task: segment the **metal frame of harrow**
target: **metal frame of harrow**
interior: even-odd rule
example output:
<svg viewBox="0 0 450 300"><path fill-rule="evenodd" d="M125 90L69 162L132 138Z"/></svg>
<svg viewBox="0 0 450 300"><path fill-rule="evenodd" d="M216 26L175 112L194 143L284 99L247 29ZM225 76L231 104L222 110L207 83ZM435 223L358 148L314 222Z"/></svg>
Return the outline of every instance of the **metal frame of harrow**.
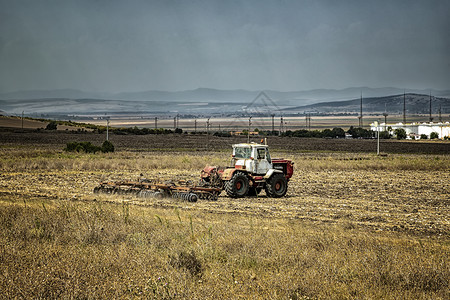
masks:
<svg viewBox="0 0 450 300"><path fill-rule="evenodd" d="M190 186L185 186L172 184L168 184L145 182L120 181L118 182L102 182L98 187L94 188L94 193L103 192L109 194L127 194L145 198L157 198L170 197L185 200L191 202L195 202L199 199L216 200L223 189L217 188Z"/></svg>

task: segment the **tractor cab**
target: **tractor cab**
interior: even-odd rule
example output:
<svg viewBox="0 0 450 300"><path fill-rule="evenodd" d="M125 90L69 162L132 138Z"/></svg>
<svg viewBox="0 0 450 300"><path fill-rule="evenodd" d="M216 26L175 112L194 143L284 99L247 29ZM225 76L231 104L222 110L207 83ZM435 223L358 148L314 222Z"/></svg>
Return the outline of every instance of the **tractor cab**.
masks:
<svg viewBox="0 0 450 300"><path fill-rule="evenodd" d="M231 165L232 168L245 170L250 173L254 174L265 175L272 167L272 163L270 155L268 146L254 143L249 144L237 144L233 145L233 149Z"/></svg>

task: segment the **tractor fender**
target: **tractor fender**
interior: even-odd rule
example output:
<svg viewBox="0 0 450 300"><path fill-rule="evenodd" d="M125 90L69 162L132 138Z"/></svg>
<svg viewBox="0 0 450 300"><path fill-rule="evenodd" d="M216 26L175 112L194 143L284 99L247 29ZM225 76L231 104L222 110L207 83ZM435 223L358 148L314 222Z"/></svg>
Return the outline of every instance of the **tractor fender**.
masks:
<svg viewBox="0 0 450 300"><path fill-rule="evenodd" d="M264 179L269 179L274 174L280 173L282 174L284 173L280 170L274 169L270 169L266 174L264 177Z"/></svg>
<svg viewBox="0 0 450 300"><path fill-rule="evenodd" d="M221 175L221 179L225 181L227 181L231 179L233 175L237 170L238 169L232 168L228 168L226 169L225 169ZM240 171L242 171L241 169Z"/></svg>

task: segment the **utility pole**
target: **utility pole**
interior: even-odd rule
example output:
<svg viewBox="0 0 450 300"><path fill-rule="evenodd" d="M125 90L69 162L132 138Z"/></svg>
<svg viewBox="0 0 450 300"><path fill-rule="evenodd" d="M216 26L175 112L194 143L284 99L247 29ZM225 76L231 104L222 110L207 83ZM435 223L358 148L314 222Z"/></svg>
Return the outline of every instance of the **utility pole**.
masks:
<svg viewBox="0 0 450 300"><path fill-rule="evenodd" d="M311 129L311 113L305 113L305 116L306 124L305 128L309 130Z"/></svg>
<svg viewBox="0 0 450 300"><path fill-rule="evenodd" d="M363 114L362 109L363 101L362 96L362 92L361 90L360 103L360 110L359 123L359 127L362 128L363 128Z"/></svg>
<svg viewBox="0 0 450 300"><path fill-rule="evenodd" d="M174 131L177 127L177 118L175 115L174 120Z"/></svg>
<svg viewBox="0 0 450 300"><path fill-rule="evenodd" d="M441 107L441 105L440 103L439 110L439 122L442 123Z"/></svg>
<svg viewBox="0 0 450 300"><path fill-rule="evenodd" d="M273 135L275 131L274 128L275 130L274 122L274 118L275 114L273 114L271 115L272 119L272 135Z"/></svg>
<svg viewBox="0 0 450 300"><path fill-rule="evenodd" d="M206 123L207 135L207 148L209 151L209 132L210 122L210 118L208 118Z"/></svg>
<svg viewBox="0 0 450 300"><path fill-rule="evenodd" d="M157 122L158 118L156 116L154 119L155 125L154 124L155 127L155 131L157 128Z"/></svg>
<svg viewBox="0 0 450 300"><path fill-rule="evenodd" d="M197 121L198 120L194 119L194 130L195 134L197 130Z"/></svg>
<svg viewBox="0 0 450 300"><path fill-rule="evenodd" d="M107 131L106 140L109 141L109 118L108 116L106 120L107 122Z"/></svg>
<svg viewBox="0 0 450 300"><path fill-rule="evenodd" d="M433 120L432 113L432 98L431 93L430 91L429 106L429 118L430 124Z"/></svg>
<svg viewBox="0 0 450 300"><path fill-rule="evenodd" d="M404 90L403 105L403 123L406 127L406 95Z"/></svg>
<svg viewBox="0 0 450 300"><path fill-rule="evenodd" d="M284 120L282 116L280 119L280 134L279 135L284 132L284 126L283 128L284 122Z"/></svg>
<svg viewBox="0 0 450 300"><path fill-rule="evenodd" d="M377 155L381 154L380 153L380 139L379 124L379 120L375 122L377 129Z"/></svg>
<svg viewBox="0 0 450 300"><path fill-rule="evenodd" d="M22 111L21 123L22 127L21 125L23 131L24 125L24 111Z"/></svg>
<svg viewBox="0 0 450 300"><path fill-rule="evenodd" d="M247 142L250 143L250 127L252 123L251 121L252 117L250 115L248 123L248 138Z"/></svg>

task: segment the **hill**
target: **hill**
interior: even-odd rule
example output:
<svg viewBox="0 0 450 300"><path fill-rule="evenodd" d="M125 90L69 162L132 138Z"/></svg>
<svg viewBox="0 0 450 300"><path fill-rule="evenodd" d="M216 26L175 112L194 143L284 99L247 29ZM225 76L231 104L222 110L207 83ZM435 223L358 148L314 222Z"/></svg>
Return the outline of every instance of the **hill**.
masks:
<svg viewBox="0 0 450 300"><path fill-rule="evenodd" d="M221 102L248 103L261 91L237 90L223 90L208 88L197 88L199 89L180 91L163 91L153 90L138 92L104 93L87 92L74 89L42 90L19 91L6 93L0 93L0 100L19 100L42 99L54 98L71 99L91 99L114 100L139 101L168 101L195 102L199 101L204 102ZM350 99L357 97L362 93L364 97L380 97L388 95L403 94L404 89L390 87L380 88L358 87L353 87L344 89L318 89L302 91L283 91L265 90L264 92L273 99L287 105L305 105L327 101L340 101ZM406 90L410 93L421 94L431 94L438 97L450 97L450 90L441 91L437 90Z"/></svg>
<svg viewBox="0 0 450 300"><path fill-rule="evenodd" d="M429 113L430 97L429 95L408 93L404 95L402 94L380 97L363 98L363 111L367 113L385 112L394 113L403 113L404 98L405 101L407 113L411 114L425 114ZM308 105L293 107L287 109L283 109L284 111L295 112L339 113L346 112L359 112L361 98L343 101L324 102ZM433 114L438 113L439 107L442 113L446 113L450 111L450 99L441 97L432 97L432 110Z"/></svg>

